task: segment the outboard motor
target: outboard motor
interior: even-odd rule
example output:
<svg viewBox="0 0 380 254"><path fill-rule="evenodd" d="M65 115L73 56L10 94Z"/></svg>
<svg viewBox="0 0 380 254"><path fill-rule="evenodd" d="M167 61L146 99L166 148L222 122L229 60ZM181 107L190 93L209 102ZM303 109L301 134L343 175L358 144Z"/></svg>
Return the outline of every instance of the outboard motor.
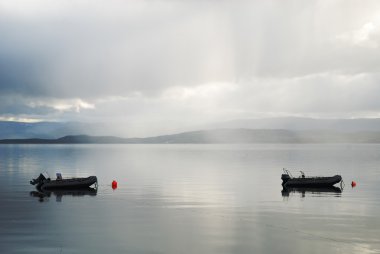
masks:
<svg viewBox="0 0 380 254"><path fill-rule="evenodd" d="M281 176L282 182L283 180L282 185L286 185L285 184L291 177L287 174L282 174Z"/></svg>
<svg viewBox="0 0 380 254"><path fill-rule="evenodd" d="M31 182L30 180L30 184L34 185L44 181L45 179L46 181L46 177L42 174L40 174L38 178L34 179L33 178Z"/></svg>

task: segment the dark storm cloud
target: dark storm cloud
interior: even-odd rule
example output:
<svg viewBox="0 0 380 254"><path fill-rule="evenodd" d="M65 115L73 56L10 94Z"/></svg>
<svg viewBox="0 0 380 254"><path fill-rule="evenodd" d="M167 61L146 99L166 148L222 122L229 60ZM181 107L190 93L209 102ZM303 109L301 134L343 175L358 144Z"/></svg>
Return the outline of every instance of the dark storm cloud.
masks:
<svg viewBox="0 0 380 254"><path fill-rule="evenodd" d="M152 4L142 8L140 15L128 12L128 4L119 3L126 12L125 16L121 13L108 13L98 9L100 4L94 4L93 8L83 9L83 13L72 9L45 16L19 17L3 17L0 31L3 36L3 47L0 52L6 51L7 57L3 60L7 65L2 91L7 91L16 84L21 92L44 87L43 92L58 97L80 97L89 98L107 95L127 95L131 92L140 91L149 94L172 85L192 85L216 79L232 79L222 62L231 60L218 57L219 49L229 50L223 37L225 24L219 6L214 11L209 4L196 5L167 3L163 5ZM17 59L9 62L8 59Z"/></svg>

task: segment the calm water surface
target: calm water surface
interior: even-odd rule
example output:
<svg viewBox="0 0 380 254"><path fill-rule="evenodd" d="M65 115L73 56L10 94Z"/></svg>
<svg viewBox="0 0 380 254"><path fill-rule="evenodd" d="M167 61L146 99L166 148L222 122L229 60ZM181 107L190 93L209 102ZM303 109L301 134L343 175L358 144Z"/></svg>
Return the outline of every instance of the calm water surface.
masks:
<svg viewBox="0 0 380 254"><path fill-rule="evenodd" d="M380 145L343 144L339 145L0 145L0 253L323 253L380 253ZM46 170L51 176L60 171L64 176L80 176L97 175L99 182L97 193L52 193L48 196L33 196L31 192L36 190L28 182ZM343 192L305 191L282 192L280 176L284 167L295 170L304 170L306 174L328 175L341 174L346 184ZM118 189L112 191L111 184L113 179L118 180ZM352 179L358 182L356 189L349 186Z"/></svg>

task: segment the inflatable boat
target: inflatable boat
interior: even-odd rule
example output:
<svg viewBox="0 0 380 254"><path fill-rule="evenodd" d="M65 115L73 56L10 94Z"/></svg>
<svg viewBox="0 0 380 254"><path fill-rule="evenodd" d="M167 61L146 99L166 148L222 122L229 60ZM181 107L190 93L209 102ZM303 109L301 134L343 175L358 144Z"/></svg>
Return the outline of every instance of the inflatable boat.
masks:
<svg viewBox="0 0 380 254"><path fill-rule="evenodd" d="M49 189L72 189L85 188L89 187L94 184L97 185L97 177L95 176L91 176L84 178L69 178L65 179L61 177L60 178L60 174L57 174L57 179L55 180L51 180L50 177L47 177L42 174L40 174L38 178L34 179L29 182L33 185L36 185L37 189L42 189L40 190Z"/></svg>
<svg viewBox="0 0 380 254"><path fill-rule="evenodd" d="M306 177L304 173L301 170L301 176L299 177L293 177L289 171L283 168L284 172L281 177L282 181L282 186L285 187L314 187L318 188L319 187L330 187L342 181L342 177L339 175L337 175L329 177Z"/></svg>

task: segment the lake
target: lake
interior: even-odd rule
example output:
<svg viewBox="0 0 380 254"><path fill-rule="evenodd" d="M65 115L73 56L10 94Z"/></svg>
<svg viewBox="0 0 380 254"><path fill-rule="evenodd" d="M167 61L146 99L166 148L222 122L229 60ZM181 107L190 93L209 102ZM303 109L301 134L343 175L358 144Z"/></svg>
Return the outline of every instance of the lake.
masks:
<svg viewBox="0 0 380 254"><path fill-rule="evenodd" d="M270 144L237 145L0 145L0 253L293 253L380 253L380 145L354 144L322 144L304 145ZM53 178L56 172L61 172L64 177L97 175L99 183L97 192L85 192L51 193L47 195L38 195L29 181L45 171ZM345 185L343 192L329 191L298 191L282 192L281 177L283 167L291 170L295 176L302 170L308 175L342 175ZM110 183L115 179L118 183L118 188L113 190ZM350 186L352 179L358 183L354 189Z"/></svg>

